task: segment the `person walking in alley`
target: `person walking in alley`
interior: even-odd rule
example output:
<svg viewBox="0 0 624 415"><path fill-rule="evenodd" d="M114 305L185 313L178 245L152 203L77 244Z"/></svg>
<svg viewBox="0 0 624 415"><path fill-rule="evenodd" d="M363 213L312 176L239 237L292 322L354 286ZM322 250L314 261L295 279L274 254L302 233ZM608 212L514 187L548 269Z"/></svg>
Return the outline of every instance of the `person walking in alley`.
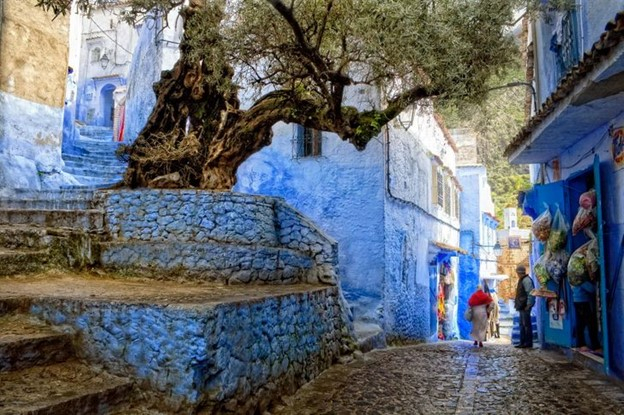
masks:
<svg viewBox="0 0 624 415"><path fill-rule="evenodd" d="M483 287L480 283L475 291L469 299L468 304L472 309L472 330L470 334L471 337L474 341L475 346L483 347L483 342L486 338L486 333L488 325L488 318L493 302L492 297L483 291Z"/></svg>
<svg viewBox="0 0 624 415"><path fill-rule="evenodd" d="M526 268L522 265L518 265L516 268L516 272L518 275L518 283L516 291L515 304L515 309L519 312L520 328L520 344L514 347L521 348L533 348L533 335L531 317L531 312L532 308L535 303L535 297L531 293L534 287L532 279L526 272Z"/></svg>
<svg viewBox="0 0 624 415"><path fill-rule="evenodd" d="M498 301L498 296L496 290L492 288L489 289L489 294L493 300L492 305L492 310L489 317L489 333L490 337L495 338L500 338L500 328L499 324L500 312Z"/></svg>

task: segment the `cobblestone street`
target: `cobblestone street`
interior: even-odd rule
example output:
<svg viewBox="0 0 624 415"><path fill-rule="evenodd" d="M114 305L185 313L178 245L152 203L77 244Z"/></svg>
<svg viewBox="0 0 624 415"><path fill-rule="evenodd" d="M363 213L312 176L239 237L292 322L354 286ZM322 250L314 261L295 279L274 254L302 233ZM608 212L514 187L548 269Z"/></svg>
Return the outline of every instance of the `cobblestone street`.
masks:
<svg viewBox="0 0 624 415"><path fill-rule="evenodd" d="M293 397L287 399L287 405L273 412L280 415L329 414L387 415L396 414L624 414L624 389L587 369L572 365L560 353L537 350L516 349L509 345L486 344L482 349L475 348L469 342L448 342L404 347L372 352L347 365L336 365L305 386Z"/></svg>

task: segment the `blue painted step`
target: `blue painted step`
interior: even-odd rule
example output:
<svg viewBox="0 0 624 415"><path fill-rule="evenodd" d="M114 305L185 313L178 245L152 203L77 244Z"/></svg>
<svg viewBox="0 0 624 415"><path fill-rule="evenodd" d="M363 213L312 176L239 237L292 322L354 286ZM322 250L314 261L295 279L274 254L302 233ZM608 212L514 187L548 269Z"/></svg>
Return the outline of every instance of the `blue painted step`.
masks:
<svg viewBox="0 0 624 415"><path fill-rule="evenodd" d="M520 334L519 319L519 315L515 315L513 319L513 325L512 334L511 338L512 344L516 345L520 343ZM538 343L537 321L535 315L531 315L532 328L533 332L533 343Z"/></svg>

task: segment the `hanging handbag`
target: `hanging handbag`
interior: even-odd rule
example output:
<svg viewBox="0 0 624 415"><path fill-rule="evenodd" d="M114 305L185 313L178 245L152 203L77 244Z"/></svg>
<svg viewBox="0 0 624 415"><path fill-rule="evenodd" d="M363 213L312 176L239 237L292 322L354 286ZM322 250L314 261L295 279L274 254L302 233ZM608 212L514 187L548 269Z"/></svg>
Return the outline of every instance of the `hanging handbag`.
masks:
<svg viewBox="0 0 624 415"><path fill-rule="evenodd" d="M465 310L464 315L464 319L467 321L471 322L473 318L473 311L472 307L469 307Z"/></svg>

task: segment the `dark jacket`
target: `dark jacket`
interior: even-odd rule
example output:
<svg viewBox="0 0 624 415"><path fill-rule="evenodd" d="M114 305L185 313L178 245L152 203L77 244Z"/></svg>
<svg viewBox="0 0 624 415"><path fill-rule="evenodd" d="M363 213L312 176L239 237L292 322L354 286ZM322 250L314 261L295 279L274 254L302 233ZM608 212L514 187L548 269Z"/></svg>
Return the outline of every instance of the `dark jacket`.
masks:
<svg viewBox="0 0 624 415"><path fill-rule="evenodd" d="M532 280L528 274L519 279L516 291L515 305L515 309L519 311L524 310L528 307L526 306L532 307L535 301L534 296L529 293L534 288Z"/></svg>

